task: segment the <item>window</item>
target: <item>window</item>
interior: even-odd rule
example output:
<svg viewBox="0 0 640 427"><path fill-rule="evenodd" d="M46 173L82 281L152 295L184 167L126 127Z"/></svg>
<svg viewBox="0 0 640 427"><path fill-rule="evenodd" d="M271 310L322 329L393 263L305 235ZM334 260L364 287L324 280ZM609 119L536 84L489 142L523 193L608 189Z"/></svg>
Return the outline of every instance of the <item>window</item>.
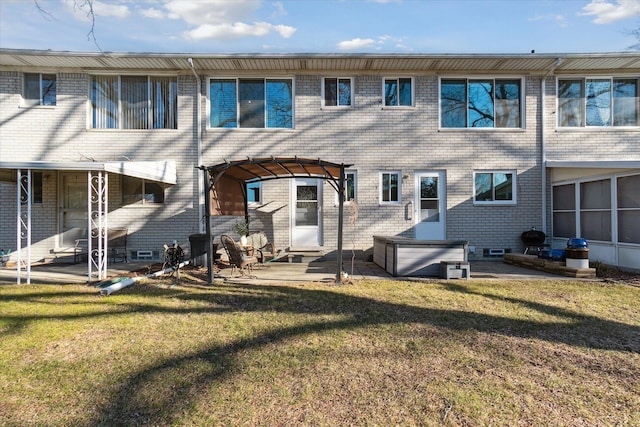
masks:
<svg viewBox="0 0 640 427"><path fill-rule="evenodd" d="M351 201L356 199L356 184L357 186L356 171L345 171L345 193L343 199L344 203L347 204ZM339 202L338 196L336 193L336 206Z"/></svg>
<svg viewBox="0 0 640 427"><path fill-rule="evenodd" d="M515 181L516 173L512 171L494 171L490 172L474 172L474 203L479 204L516 204L516 188Z"/></svg>
<svg viewBox="0 0 640 427"><path fill-rule="evenodd" d="M261 201L261 181L250 181L246 183L247 195L247 202L250 204L259 204Z"/></svg>
<svg viewBox="0 0 640 427"><path fill-rule="evenodd" d="M352 105L352 78L325 78L323 81L322 96L323 102L323 106L339 106L343 107Z"/></svg>
<svg viewBox="0 0 640 427"><path fill-rule="evenodd" d="M564 237L568 238L575 237L576 233L576 203L575 184L567 184L563 185L554 186L552 195L553 205L553 235L556 237Z"/></svg>
<svg viewBox="0 0 640 427"><path fill-rule="evenodd" d="M140 204L146 205L153 204L160 204L164 203L164 190L161 184L155 182L123 175L122 178L122 195L123 205Z"/></svg>
<svg viewBox="0 0 640 427"><path fill-rule="evenodd" d="M380 204L400 204L400 194L401 196L400 185L401 181L400 172L380 172Z"/></svg>
<svg viewBox="0 0 640 427"><path fill-rule="evenodd" d="M413 89L412 78L385 78L383 81L383 88L384 106L413 106Z"/></svg>
<svg viewBox="0 0 640 427"><path fill-rule="evenodd" d="M293 80L288 78L278 79L209 79L210 128L293 128Z"/></svg>
<svg viewBox="0 0 640 427"><path fill-rule="evenodd" d="M580 184L580 236L589 240L612 241L611 212L611 179L605 179L596 181L584 182Z"/></svg>
<svg viewBox="0 0 640 427"><path fill-rule="evenodd" d="M31 204L43 204L43 173L38 171L31 171ZM21 187L21 195L20 200L22 204L26 204L28 196L26 190L27 182L26 184L27 175L23 175L23 184Z"/></svg>
<svg viewBox="0 0 640 427"><path fill-rule="evenodd" d="M24 73L23 101L26 106L36 106L40 105L45 106L56 106L56 91L57 83L55 74Z"/></svg>
<svg viewBox="0 0 640 427"><path fill-rule="evenodd" d="M441 128L520 128L522 124L522 83L520 79L442 79L440 83L440 104Z"/></svg>
<svg viewBox="0 0 640 427"><path fill-rule="evenodd" d="M640 125L639 113L638 78L603 78L585 79L558 79L558 127L600 127L623 126L636 126Z"/></svg>
<svg viewBox="0 0 640 427"><path fill-rule="evenodd" d="M640 244L640 227L637 225L640 224L640 174L631 176L619 177L617 180L617 203L618 241L620 242Z"/></svg>
<svg viewBox="0 0 640 427"><path fill-rule="evenodd" d="M92 76L90 82L91 114L92 128L101 129L177 129L177 77L141 76Z"/></svg>

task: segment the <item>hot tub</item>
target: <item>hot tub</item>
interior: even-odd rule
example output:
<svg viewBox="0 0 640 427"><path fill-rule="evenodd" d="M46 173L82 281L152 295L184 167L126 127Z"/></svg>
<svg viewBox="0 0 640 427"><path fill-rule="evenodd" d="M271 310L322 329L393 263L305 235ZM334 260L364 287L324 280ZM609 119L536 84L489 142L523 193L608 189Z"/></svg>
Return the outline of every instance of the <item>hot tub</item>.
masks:
<svg viewBox="0 0 640 427"><path fill-rule="evenodd" d="M393 276L440 276L441 261L447 261L468 262L468 241L440 240L419 240L397 236L374 236L373 261Z"/></svg>

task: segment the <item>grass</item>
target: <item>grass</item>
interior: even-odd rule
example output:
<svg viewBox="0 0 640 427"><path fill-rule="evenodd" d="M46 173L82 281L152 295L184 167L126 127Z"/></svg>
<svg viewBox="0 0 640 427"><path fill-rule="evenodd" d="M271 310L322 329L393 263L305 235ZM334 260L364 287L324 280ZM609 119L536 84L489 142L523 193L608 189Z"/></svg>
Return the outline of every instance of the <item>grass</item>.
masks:
<svg viewBox="0 0 640 427"><path fill-rule="evenodd" d="M100 297L94 288L74 285L0 285L0 425L86 426L101 425L266 425L640 425L640 287L577 281L357 281L352 285L334 286L319 283L270 285L227 284L207 287L185 279L180 287L166 288L151 281L133 286L108 297Z"/></svg>

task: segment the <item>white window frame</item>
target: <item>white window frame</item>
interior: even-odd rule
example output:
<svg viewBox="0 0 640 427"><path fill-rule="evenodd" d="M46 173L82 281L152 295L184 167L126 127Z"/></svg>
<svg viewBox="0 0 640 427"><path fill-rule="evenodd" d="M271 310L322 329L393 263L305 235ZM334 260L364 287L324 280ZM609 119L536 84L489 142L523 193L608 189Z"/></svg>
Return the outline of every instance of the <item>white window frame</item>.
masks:
<svg viewBox="0 0 640 427"><path fill-rule="evenodd" d="M398 170L388 170L384 171L379 171L379 205L400 205L402 202L402 172ZM386 201L383 200L383 183L384 175L397 175L397 183L398 187L397 191L398 195L398 200L394 200Z"/></svg>
<svg viewBox="0 0 640 427"><path fill-rule="evenodd" d="M330 76L326 76L322 78L321 93L321 104L323 108L335 109L346 108L350 108L354 106L354 78L350 77ZM330 105L326 104L325 94L326 82L327 79L337 79L337 92L336 97L337 105ZM345 105L340 105L339 102L340 98L339 91L340 86L339 84L340 80L349 80L350 99L350 103Z"/></svg>
<svg viewBox="0 0 640 427"><path fill-rule="evenodd" d="M206 95L206 129L212 131L227 131L231 130L240 131L265 131L269 132L278 131L293 131L296 127L295 115L296 103L296 81L295 77L290 75L274 76L265 77L264 75L254 75L240 76L236 75L226 76L222 75L218 76L207 78ZM264 80L266 89L266 82L270 80L282 80L287 79L291 81L291 89L292 93L291 98L291 127L266 127L266 113L265 116L265 127L243 127L239 126L239 121L240 109L239 104L240 102L238 94L240 89L239 81L243 80L255 80L260 79ZM211 82L217 80L235 80L236 84L236 127L211 127ZM266 95L265 97L265 107L266 105Z"/></svg>
<svg viewBox="0 0 640 427"><path fill-rule="evenodd" d="M473 201L474 205L489 206L500 206L517 205L517 170L474 170L472 183L473 189ZM495 200L495 187L493 179L495 174L512 174L512 196L511 200ZM488 201L480 200L476 200L476 174L492 174L492 180L491 187L493 200Z"/></svg>
<svg viewBox="0 0 640 427"><path fill-rule="evenodd" d="M47 107L54 108L57 104L57 73L28 73L23 73L22 98L22 105L25 107ZM56 93L54 99L54 103L44 104L43 81L43 75L54 76L55 78ZM38 86L39 92L38 99L26 97L26 85L27 75L38 75Z"/></svg>
<svg viewBox="0 0 640 427"><path fill-rule="evenodd" d="M445 131L478 131L482 132L491 131L511 131L524 130L526 126L526 81L524 77L520 76L513 76L507 75L503 76L487 75L470 76L466 75L452 75L448 76L442 76L438 78L438 129ZM468 95L468 89L469 81L477 81L480 80L492 80L494 85L494 94L495 92L495 84L496 80L500 81L509 80L520 80L520 96L519 100L520 106L520 115L519 113L520 126L516 127L499 127L495 126L495 96L494 99L494 126L490 127L473 127L469 126L469 121L468 106L469 102ZM466 122L464 127L442 127L442 80L466 80L465 90L467 95L465 110L465 118Z"/></svg>
<svg viewBox="0 0 640 427"><path fill-rule="evenodd" d="M640 76L634 75L610 75L602 76L566 75L568 76L556 77L555 81L556 85L555 89L556 107L556 129L566 130L587 129L593 130L602 129L606 130L631 129L636 129L640 127L640 117L637 118L636 125L632 125L618 126L614 125L614 105L615 99L613 95L613 80L637 80L637 96L636 107L638 116L640 116ZM610 117L611 125L587 125L587 99L586 86L587 80L608 80L611 82ZM562 126L560 122L561 117L560 110L560 102L559 91L560 81L565 81L572 80L581 81L581 122L579 126Z"/></svg>
<svg viewBox="0 0 640 427"><path fill-rule="evenodd" d="M413 76L399 75L393 75L391 76L383 76L382 80L381 93L381 104L383 109L400 109L415 108L415 79ZM411 105L385 105L385 89L387 80L394 80L398 81L397 87L399 91L399 79L410 79L411 83ZM399 95L398 97L398 103L399 101Z"/></svg>
<svg viewBox="0 0 640 427"><path fill-rule="evenodd" d="M168 127L156 128L153 126L154 122L154 112L152 95L153 91L151 85L152 83L151 78L171 78L175 79L176 87L176 94L179 94L178 80L177 75L171 74L139 74L135 73L117 74L103 74L98 73L89 75L87 102L88 115L87 116L87 128L94 131L178 131L179 115L178 107L179 103L179 96L176 97L176 101L174 106L175 112L175 127ZM123 121L122 116L123 112L122 101L122 77L147 77L147 99L148 119L149 127L142 129L123 128ZM117 78L117 119L117 127L112 128L108 127L95 127L93 122L92 83L94 77L113 77Z"/></svg>
<svg viewBox="0 0 640 427"><path fill-rule="evenodd" d="M349 175L353 175L354 196L354 200L357 204L357 171L355 170L345 170L345 186L347 183L347 176ZM339 195L336 191L335 202L335 206L339 206ZM350 200L344 200L344 205L346 205L350 204Z"/></svg>

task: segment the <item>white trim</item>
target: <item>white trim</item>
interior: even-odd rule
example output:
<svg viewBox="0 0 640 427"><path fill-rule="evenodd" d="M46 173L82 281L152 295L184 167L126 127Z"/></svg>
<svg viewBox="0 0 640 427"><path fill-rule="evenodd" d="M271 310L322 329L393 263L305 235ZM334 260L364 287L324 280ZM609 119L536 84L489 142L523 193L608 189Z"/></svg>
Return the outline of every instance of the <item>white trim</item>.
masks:
<svg viewBox="0 0 640 427"><path fill-rule="evenodd" d="M352 77L328 76L324 76L321 80L321 105L322 109L342 109L353 108L355 104L355 99L354 95L355 91L355 79ZM325 85L326 79L337 79L337 91L336 95L338 103L340 98L339 89L339 80L350 80L350 103L347 105L327 105L325 102Z"/></svg>
<svg viewBox="0 0 640 427"><path fill-rule="evenodd" d="M85 171L102 171L130 176L175 185L177 181L176 165L174 160L161 160L159 161L135 161L113 162L49 162L39 161L17 162L0 162L0 169L25 169L48 170Z"/></svg>
<svg viewBox="0 0 640 427"><path fill-rule="evenodd" d="M598 160L576 161L550 160L545 160L545 167L550 168L589 168L612 169L640 169L640 160Z"/></svg>
<svg viewBox="0 0 640 427"><path fill-rule="evenodd" d="M379 177L378 182L378 201L379 205L390 206L396 206L401 205L402 201L402 172L399 170L383 170L378 173ZM396 174L398 177L398 191L398 200L394 201L383 201L383 174Z"/></svg>
<svg viewBox="0 0 640 427"><path fill-rule="evenodd" d="M513 206L517 205L517 170L473 170L473 204L477 206ZM495 200L495 188L493 178L495 174L512 174L512 200ZM491 186L494 200L488 201L476 201L476 182L475 178L477 174L492 174L492 179Z"/></svg>

